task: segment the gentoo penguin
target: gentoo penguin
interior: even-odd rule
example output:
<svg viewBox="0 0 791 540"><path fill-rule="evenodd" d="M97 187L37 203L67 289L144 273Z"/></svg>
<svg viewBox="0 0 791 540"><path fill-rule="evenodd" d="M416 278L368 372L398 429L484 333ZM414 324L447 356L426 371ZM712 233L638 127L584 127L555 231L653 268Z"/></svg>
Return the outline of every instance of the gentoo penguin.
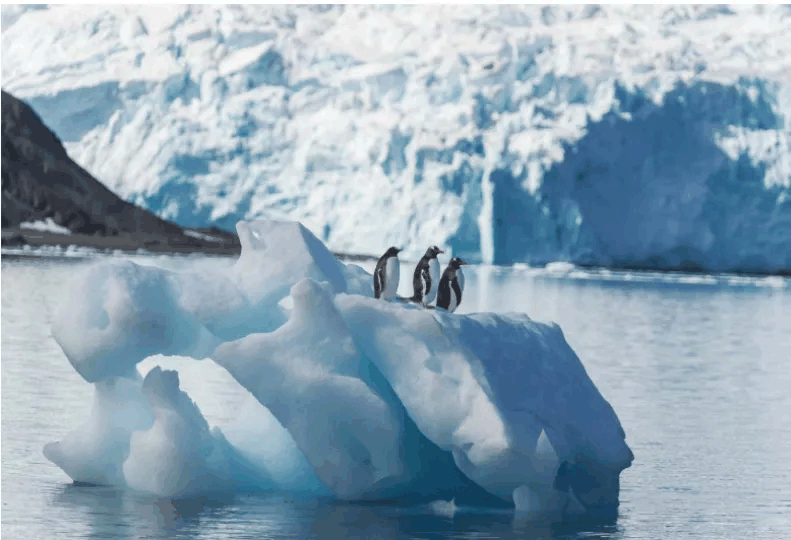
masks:
<svg viewBox="0 0 791 540"><path fill-rule="evenodd" d="M443 273L439 283L437 301L437 306L445 309L450 312L454 312L461 302L464 285L464 276L460 266L468 264L458 257L454 257L450 261Z"/></svg>
<svg viewBox="0 0 791 540"><path fill-rule="evenodd" d="M374 285L375 297L390 300L396 296L398 286L400 277L400 262L398 258L398 254L401 250L395 247L390 247L379 259L375 268L373 279L374 279Z"/></svg>
<svg viewBox="0 0 791 540"><path fill-rule="evenodd" d="M436 296L437 292L437 288L440 276L440 269L437 255L444 252L436 246L431 246L427 250L416 266L413 276L414 295L411 300L426 306L432 302Z"/></svg>

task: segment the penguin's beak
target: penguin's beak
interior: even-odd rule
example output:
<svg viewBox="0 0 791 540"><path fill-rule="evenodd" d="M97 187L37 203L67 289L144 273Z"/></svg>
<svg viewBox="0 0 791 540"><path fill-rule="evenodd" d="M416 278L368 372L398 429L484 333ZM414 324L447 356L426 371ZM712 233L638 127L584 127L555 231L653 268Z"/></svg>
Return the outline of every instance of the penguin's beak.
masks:
<svg viewBox="0 0 791 540"><path fill-rule="evenodd" d="M442 250L438 250L438 253L444 253L444 251Z"/></svg>
<svg viewBox="0 0 791 540"><path fill-rule="evenodd" d="M467 262L460 259L459 260L459 265L468 265L468 263Z"/></svg>

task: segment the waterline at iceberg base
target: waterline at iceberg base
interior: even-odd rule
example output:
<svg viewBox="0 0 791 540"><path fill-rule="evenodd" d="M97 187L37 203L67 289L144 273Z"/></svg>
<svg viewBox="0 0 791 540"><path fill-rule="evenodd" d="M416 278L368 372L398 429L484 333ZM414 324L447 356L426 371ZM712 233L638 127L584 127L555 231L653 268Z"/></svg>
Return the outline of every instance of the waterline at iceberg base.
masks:
<svg viewBox="0 0 791 540"><path fill-rule="evenodd" d="M283 490L308 496L331 496L346 501L383 500L406 504L455 499L455 504L514 507L521 518L560 521L579 517L614 518L617 514L620 474L634 459L616 414L597 389L557 325L537 323L524 314L452 314L398 301L390 303L373 298L372 277L360 267L339 262L315 236L297 222L256 221L237 224L243 254L229 270L175 272L122 260L101 261L76 276L53 327L53 335L76 371L95 387L93 408L85 424L44 448L45 456L76 481L112 485L161 497L179 497L220 490ZM198 407L180 387L177 372L154 367L143 377L136 364L156 354L211 359L227 370L256 400L227 434L208 424Z"/></svg>

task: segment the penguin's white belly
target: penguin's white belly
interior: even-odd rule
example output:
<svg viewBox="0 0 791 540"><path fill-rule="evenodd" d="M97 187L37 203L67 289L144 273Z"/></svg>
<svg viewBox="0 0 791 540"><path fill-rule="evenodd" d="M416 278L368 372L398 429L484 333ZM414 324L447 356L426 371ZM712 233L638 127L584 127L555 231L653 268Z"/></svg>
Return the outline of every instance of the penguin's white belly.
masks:
<svg viewBox="0 0 791 540"><path fill-rule="evenodd" d="M452 312L456 311L455 310L458 306L458 300L455 292L451 287L450 294L450 298L448 307L448 311Z"/></svg>
<svg viewBox="0 0 791 540"><path fill-rule="evenodd" d="M436 258L429 260L429 274L431 282L430 285L430 289L426 290L424 294L424 303L429 304L435 299L438 289L440 277L440 268L438 260Z"/></svg>
<svg viewBox="0 0 791 540"><path fill-rule="evenodd" d="M382 296L385 300L391 300L396 296L400 277L400 260L396 257L391 257L387 259L385 267L385 284Z"/></svg>

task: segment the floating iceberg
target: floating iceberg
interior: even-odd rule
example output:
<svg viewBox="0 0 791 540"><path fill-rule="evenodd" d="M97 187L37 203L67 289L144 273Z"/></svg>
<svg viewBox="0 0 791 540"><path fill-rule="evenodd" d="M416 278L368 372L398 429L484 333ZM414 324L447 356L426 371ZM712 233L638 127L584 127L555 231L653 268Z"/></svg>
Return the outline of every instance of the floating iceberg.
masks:
<svg viewBox="0 0 791 540"><path fill-rule="evenodd" d="M45 444L44 455L76 481L85 483L122 486L138 492L160 496L179 496L232 489L267 489L275 486L264 469L257 467L230 445L218 429L211 430L195 404L179 387L178 373L154 367L144 378L139 376L111 378L95 383L94 405L86 423L71 432L62 441Z"/></svg>
<svg viewBox="0 0 791 540"><path fill-rule="evenodd" d="M440 500L469 504L510 505L531 518L562 519L580 514L612 517L618 509L619 475L634 459L616 415L595 387L558 326L539 323L522 314L452 314L399 301L374 300L370 275L358 267L341 263L301 223L258 221L238 224L243 253L233 267L212 272L175 272L124 261L102 261L77 277L52 332L75 369L95 387L95 404L89 420L59 442L46 445L44 454L76 481L111 484L164 497L217 489L258 488L330 494L342 500L382 499L427 503ZM232 426L210 429L196 404L179 388L178 373L154 367L143 379L136 368L139 361L156 354L210 358L224 368L255 398Z"/></svg>

